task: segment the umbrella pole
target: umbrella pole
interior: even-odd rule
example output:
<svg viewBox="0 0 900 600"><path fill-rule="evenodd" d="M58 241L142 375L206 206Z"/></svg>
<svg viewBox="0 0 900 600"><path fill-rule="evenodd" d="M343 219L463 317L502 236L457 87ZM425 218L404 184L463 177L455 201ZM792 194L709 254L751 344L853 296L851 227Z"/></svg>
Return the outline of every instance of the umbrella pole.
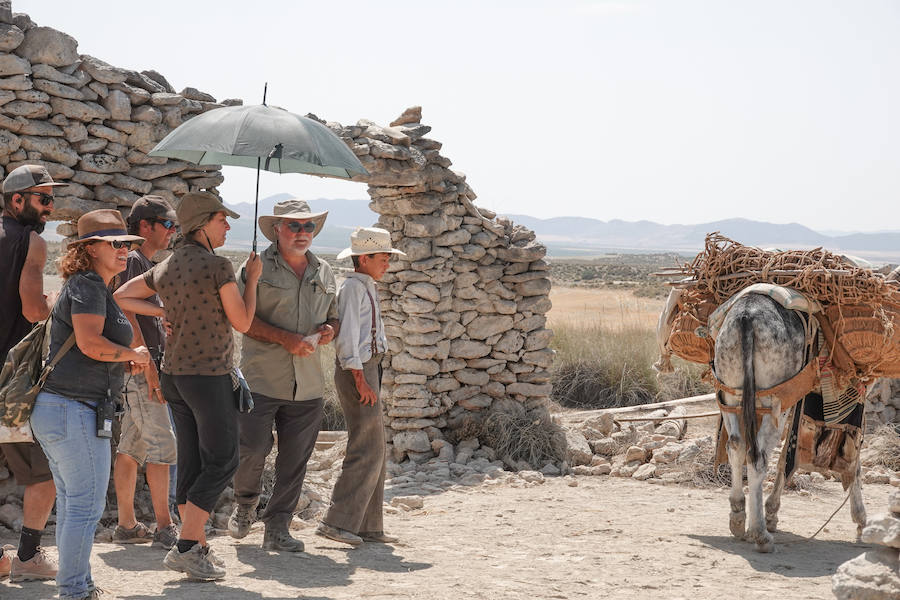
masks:
<svg viewBox="0 0 900 600"><path fill-rule="evenodd" d="M258 205L259 187L260 173L261 157L258 157L256 180L256 193L254 210L253 229L253 238L252 251L257 252L257 225Z"/></svg>

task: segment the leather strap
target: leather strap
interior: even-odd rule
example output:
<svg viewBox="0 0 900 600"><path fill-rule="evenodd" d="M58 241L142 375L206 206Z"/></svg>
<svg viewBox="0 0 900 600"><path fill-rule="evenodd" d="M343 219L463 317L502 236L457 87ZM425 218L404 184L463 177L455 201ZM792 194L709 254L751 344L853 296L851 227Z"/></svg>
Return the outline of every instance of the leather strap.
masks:
<svg viewBox="0 0 900 600"><path fill-rule="evenodd" d="M375 303L366 285L366 294L369 300L371 308L371 353L373 357L377 354L377 347L376 330L377 332L375 309Z"/></svg>
<svg viewBox="0 0 900 600"><path fill-rule="evenodd" d="M799 372L789 379L775 386L757 391L756 399L772 396L778 396L781 402L781 411L783 412L791 408L810 391L814 388L818 379L818 361L814 359L808 361L806 366ZM726 385L719 379L716 373L712 370L713 384L717 392L721 390L738 398L742 398L742 392ZM722 403L717 393L717 401L722 412L737 413L741 411L741 404L730 406ZM756 405L757 413L770 413L772 408Z"/></svg>

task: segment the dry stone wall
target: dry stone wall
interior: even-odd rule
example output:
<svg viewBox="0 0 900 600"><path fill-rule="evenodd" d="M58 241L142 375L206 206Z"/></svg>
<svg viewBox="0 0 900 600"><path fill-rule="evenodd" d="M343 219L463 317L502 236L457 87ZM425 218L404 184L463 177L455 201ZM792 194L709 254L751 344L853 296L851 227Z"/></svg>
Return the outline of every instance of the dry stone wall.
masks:
<svg viewBox="0 0 900 600"><path fill-rule="evenodd" d="M347 142L371 174L366 178L373 211L379 214L378 225L391 232L393 243L407 254L407 259L394 262L380 285L380 300L390 351L384 362L383 394L387 411L387 431L395 461L408 457L419 463L436 455L443 444L444 433L490 410L545 413L551 390L549 369L555 353L548 347L553 333L546 326L550 286L546 248L535 240L535 233L474 204L476 196L463 174L450 169L451 161L440 153L441 143L426 137L431 128L421 123L421 107L412 107L386 128L364 120L352 126L328 125Z"/></svg>
<svg viewBox="0 0 900 600"><path fill-rule="evenodd" d="M45 164L54 180L69 184L58 190L52 219L66 222L57 229L64 236L74 235L74 221L83 213L100 208L117 208L126 214L136 199L145 194L159 194L175 204L183 193L203 189L213 190L224 180L218 165L201 166L147 155L159 140L184 121L210 109L241 101L231 100L220 104L210 95L189 87L177 93L163 76L152 70L139 72L115 67L97 58L77 53L78 41L54 28L37 26L26 14L12 13L10 0L0 0L0 162L6 173L25 163Z"/></svg>

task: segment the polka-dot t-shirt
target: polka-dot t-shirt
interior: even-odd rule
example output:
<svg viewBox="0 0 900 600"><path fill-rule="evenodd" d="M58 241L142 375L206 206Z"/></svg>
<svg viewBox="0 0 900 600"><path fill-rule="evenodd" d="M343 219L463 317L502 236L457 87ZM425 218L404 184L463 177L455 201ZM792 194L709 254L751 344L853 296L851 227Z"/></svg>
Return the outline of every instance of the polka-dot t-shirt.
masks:
<svg viewBox="0 0 900 600"><path fill-rule="evenodd" d="M145 283L160 296L165 308L166 317L172 327L172 334L167 337L162 366L162 372L172 375L221 375L230 373L233 368L234 343L231 325L226 316L219 294L220 287L235 280L233 267L227 258L214 255L203 247L192 243L184 243L168 258L144 274Z"/></svg>

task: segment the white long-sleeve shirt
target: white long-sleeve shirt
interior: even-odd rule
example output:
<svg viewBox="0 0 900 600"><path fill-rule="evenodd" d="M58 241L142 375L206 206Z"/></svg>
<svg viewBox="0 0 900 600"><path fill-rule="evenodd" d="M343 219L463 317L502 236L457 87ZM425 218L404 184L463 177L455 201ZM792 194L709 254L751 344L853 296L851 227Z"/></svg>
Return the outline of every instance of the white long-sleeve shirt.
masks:
<svg viewBox="0 0 900 600"><path fill-rule="evenodd" d="M363 370L363 364L372 358L372 303L375 308L375 337L378 353L384 353L387 348L387 342L381 317L377 291L374 280L367 274L351 272L341 285L338 294L338 310L340 322L340 329L335 341L335 347L340 366L344 369ZM372 302L367 295L367 290Z"/></svg>

